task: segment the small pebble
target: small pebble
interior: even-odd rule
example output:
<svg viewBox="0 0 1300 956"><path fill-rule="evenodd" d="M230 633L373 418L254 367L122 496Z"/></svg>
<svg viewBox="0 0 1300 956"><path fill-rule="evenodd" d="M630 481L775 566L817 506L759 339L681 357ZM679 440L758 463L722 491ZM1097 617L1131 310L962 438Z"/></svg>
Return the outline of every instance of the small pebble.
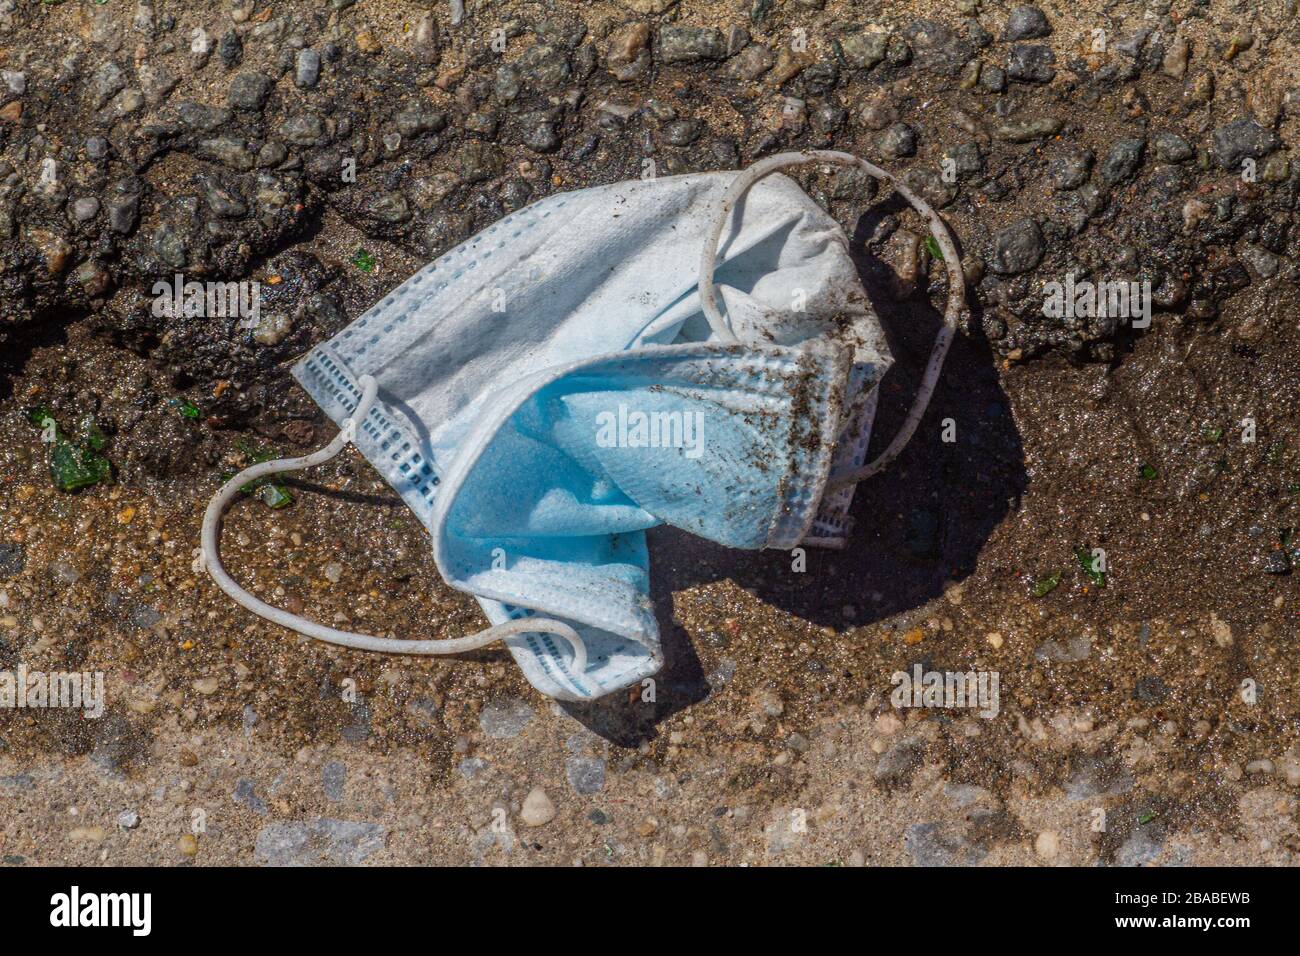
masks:
<svg viewBox="0 0 1300 956"><path fill-rule="evenodd" d="M98 213L100 209L100 201L95 197L80 197L73 202L73 215L76 220L80 222L88 221L94 218Z"/></svg>
<svg viewBox="0 0 1300 956"><path fill-rule="evenodd" d="M132 830L138 827L141 821L139 813L133 810L126 810L119 814L116 819L117 825L123 829Z"/></svg>
<svg viewBox="0 0 1300 956"><path fill-rule="evenodd" d="M521 809L520 820L527 827L540 827L550 822L555 816L555 807L545 791L538 787L534 787L526 796Z"/></svg>
<svg viewBox="0 0 1300 956"><path fill-rule="evenodd" d="M318 52L310 48L303 48L298 54L296 62L295 83L300 88L314 87L318 83L321 63L321 58Z"/></svg>
<svg viewBox="0 0 1300 956"><path fill-rule="evenodd" d="M1022 5L1013 9L1008 19L1003 39L1012 41L1045 37L1052 32L1048 19L1042 10L1034 6Z"/></svg>

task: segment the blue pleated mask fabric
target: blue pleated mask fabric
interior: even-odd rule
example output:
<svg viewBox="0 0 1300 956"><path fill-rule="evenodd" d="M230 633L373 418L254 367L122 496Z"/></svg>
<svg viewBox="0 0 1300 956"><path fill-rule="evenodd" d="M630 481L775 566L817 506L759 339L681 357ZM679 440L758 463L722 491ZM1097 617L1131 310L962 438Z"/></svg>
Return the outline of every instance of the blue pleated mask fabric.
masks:
<svg viewBox="0 0 1300 956"><path fill-rule="evenodd" d="M450 586L474 595L493 624L539 614L573 625L587 648L586 668L577 671L572 648L549 633L518 633L506 642L529 681L548 696L587 701L652 678L663 662L650 588L646 530L664 523L732 548L792 548L801 545L843 546L853 486L826 493L828 477L862 464L875 407L876 385L891 361L878 321L866 304L843 230L789 178L773 174L752 187L730 217L720 246L715 281L737 341L720 342L701 312L697 275L709 214L737 173L722 172L635 181L555 195L511 214L415 274L335 337L311 350L293 367L295 377L334 422L344 424L358 407L363 375L377 380L377 397L352 439L429 530L436 569Z"/></svg>

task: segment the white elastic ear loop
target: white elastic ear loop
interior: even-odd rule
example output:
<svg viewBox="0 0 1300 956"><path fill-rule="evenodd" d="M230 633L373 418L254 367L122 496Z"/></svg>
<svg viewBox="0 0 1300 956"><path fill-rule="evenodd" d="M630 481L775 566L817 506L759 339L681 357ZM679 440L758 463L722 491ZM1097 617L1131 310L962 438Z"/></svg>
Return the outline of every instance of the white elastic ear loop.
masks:
<svg viewBox="0 0 1300 956"><path fill-rule="evenodd" d="M956 247L945 223L928 204L888 172L858 157L840 151L806 150L777 154L754 163L735 178L725 193L706 240L701 257L698 282L702 309L714 334L723 342L736 343L737 338L719 309L714 277L718 244L736 204L746 191L764 177L786 168L812 163L821 163L860 168L875 178L887 182L927 220L931 235L939 246L949 277L949 296L943 324L937 334L916 396L904 422L887 448L874 461L827 482L827 492L864 480L887 467L904 449L920 424L936 386L947 353L965 308L965 279Z"/></svg>
<svg viewBox="0 0 1300 956"><path fill-rule="evenodd" d="M573 670L584 673L587 665L586 646L572 626L553 619L529 617L509 621L466 637L438 640L406 641L347 632L324 626L265 603L237 584L224 569L219 556L219 544L222 514L246 484L266 476L309 468L335 457L353 438L357 424L365 419L376 397L377 384L373 376L362 376L358 382L362 387L362 396L353 416L345 421L338 435L325 447L306 457L270 461L252 466L242 471L224 485L211 501L205 512L201 536L201 553L203 564L217 585L238 604L269 621L319 640L355 649L387 653L422 655L457 654L480 648L512 635L538 632L554 634L566 640L574 651Z"/></svg>

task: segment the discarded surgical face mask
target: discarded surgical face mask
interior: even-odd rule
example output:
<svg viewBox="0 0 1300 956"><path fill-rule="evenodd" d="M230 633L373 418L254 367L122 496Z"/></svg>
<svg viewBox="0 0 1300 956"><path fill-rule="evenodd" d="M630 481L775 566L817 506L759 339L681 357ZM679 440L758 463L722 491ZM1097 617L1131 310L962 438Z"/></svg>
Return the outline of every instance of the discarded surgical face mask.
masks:
<svg viewBox="0 0 1300 956"><path fill-rule="evenodd" d="M646 529L665 523L734 548L843 547L854 483L883 467L902 450L925 409L965 299L959 259L945 225L925 203L877 167L843 153L811 152L775 155L742 172L719 172L622 183L556 195L512 214L423 269L293 368L296 379L342 429L331 445L305 458L256 465L231 479L209 506L203 526L203 562L218 584L241 605L293 630L344 646L395 653L456 653L503 639L528 679L542 692L560 699L587 700L642 682L663 664L658 627L650 599ZM467 638L410 641L351 634L311 622L259 601L227 575L217 556L221 514L247 482L271 473L309 467L337 454L352 441L429 529L436 567L450 585L474 595L494 627ZM864 465L879 380L891 362L879 322L867 303L842 230L781 169L811 162L849 166L888 181L925 216L949 272L948 312L915 404L898 436L874 462Z"/></svg>

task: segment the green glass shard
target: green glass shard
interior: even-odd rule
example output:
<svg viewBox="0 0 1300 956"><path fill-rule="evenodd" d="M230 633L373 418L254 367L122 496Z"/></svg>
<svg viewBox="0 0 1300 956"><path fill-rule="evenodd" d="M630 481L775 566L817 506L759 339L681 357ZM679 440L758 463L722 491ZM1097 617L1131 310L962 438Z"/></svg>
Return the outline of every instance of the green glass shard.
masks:
<svg viewBox="0 0 1300 956"><path fill-rule="evenodd" d="M198 418L201 413L197 405L185 398L182 397L170 399L167 404L184 417L194 419Z"/></svg>
<svg viewBox="0 0 1300 956"><path fill-rule="evenodd" d="M293 502L293 498L287 487L282 484L273 481L269 481L257 489L256 496L268 507L275 510L285 507Z"/></svg>
<svg viewBox="0 0 1300 956"><path fill-rule="evenodd" d="M60 491L71 491L111 479L112 468L108 459L98 453L109 441L91 415L84 417L79 425L76 442L70 440L64 435L51 411L43 406L29 411L28 420L42 431L42 440L47 442L49 464L52 482Z"/></svg>
<svg viewBox="0 0 1300 956"><path fill-rule="evenodd" d="M355 252L352 262L355 266L365 272L369 273L374 270L376 262L374 255L365 249L359 248Z"/></svg>
<svg viewBox="0 0 1300 956"><path fill-rule="evenodd" d="M58 439L50 446L49 461L52 481L59 490L70 491L96 484L111 478L111 465L107 459L90 449L79 447L64 439Z"/></svg>
<svg viewBox="0 0 1300 956"><path fill-rule="evenodd" d="M1094 585L1100 588L1106 587L1106 573L1097 569L1098 558L1094 557L1090 550L1082 546L1077 548L1075 554L1084 572Z"/></svg>
<svg viewBox="0 0 1300 956"><path fill-rule="evenodd" d="M92 416L85 416L81 421L78 427L77 434L78 441L84 446L94 451L101 451L107 444L108 438Z"/></svg>
<svg viewBox="0 0 1300 956"><path fill-rule="evenodd" d="M1043 597L1052 591L1060 584L1061 578L1061 572L1056 572L1051 575L1040 579L1036 581L1032 589L1032 597L1039 598Z"/></svg>

